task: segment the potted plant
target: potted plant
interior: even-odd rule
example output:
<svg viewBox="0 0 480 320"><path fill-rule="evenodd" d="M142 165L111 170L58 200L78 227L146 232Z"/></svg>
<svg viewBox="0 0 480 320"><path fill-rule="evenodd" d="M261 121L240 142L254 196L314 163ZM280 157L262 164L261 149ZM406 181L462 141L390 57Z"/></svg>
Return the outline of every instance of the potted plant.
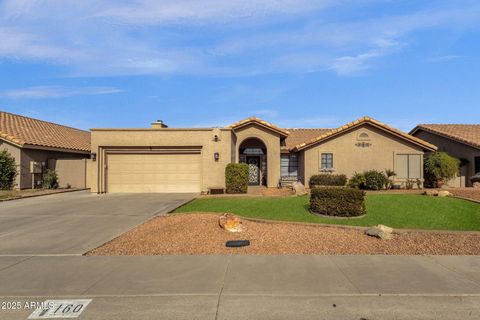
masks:
<svg viewBox="0 0 480 320"><path fill-rule="evenodd" d="M427 181L428 185L439 188L443 187L447 181L455 177L459 171L461 161L449 155L445 152L435 152L428 156L425 160L424 165L424 169L425 177Z"/></svg>

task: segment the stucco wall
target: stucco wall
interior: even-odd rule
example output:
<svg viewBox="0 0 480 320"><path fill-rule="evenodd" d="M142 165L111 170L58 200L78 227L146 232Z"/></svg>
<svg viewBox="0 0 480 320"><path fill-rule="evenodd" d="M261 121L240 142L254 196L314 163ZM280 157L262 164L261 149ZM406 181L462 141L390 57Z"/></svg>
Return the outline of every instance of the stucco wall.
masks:
<svg viewBox="0 0 480 320"><path fill-rule="evenodd" d="M234 130L237 138L236 145L236 157L235 162L239 162L239 147L245 139L256 138L262 141L265 145L267 149L267 187L277 187L280 179L280 135L256 125L253 124Z"/></svg>
<svg viewBox="0 0 480 320"><path fill-rule="evenodd" d="M15 159L17 165L18 171L20 171L21 153L20 148L11 144L8 143L2 140L0 140L0 150L7 150ZM20 174L18 174L15 181L14 187L15 189L20 187Z"/></svg>
<svg viewBox="0 0 480 320"><path fill-rule="evenodd" d="M130 147L147 148L154 147L158 148L165 147L201 147L202 174L201 191L206 192L209 187L225 187L225 168L227 164L231 162L232 148L232 130L224 129L114 129L92 129L92 152L97 152L97 161L93 162L89 165L89 180L91 180L91 192L104 192L103 182L104 178L101 169L99 177L99 165L101 166L103 162L103 154L106 149L112 149L122 147ZM214 160L214 155L217 151L220 156L219 162ZM214 141L215 134L219 136L219 141Z"/></svg>
<svg viewBox="0 0 480 320"><path fill-rule="evenodd" d="M463 158L468 160L469 162L466 166L461 169L461 176L463 176L463 180L461 177L449 182L449 185L454 186L471 186L470 177L475 174L475 166L474 158L480 156L480 150L444 137L431 133L420 130L414 134L415 136L433 144L437 146L439 151L443 151L457 158Z"/></svg>
<svg viewBox="0 0 480 320"><path fill-rule="evenodd" d="M57 170L60 182L60 187L66 187L69 183L72 187L81 188L85 188L85 180L86 168L85 159L88 155L73 153L63 152L32 149L22 149L21 154L21 176L20 187L23 189L27 189L32 187L32 175L30 172L30 161L44 162L47 166L49 162L53 165L49 169ZM34 178L37 180L41 179L40 174L39 174ZM58 161L50 161L55 159Z"/></svg>
<svg viewBox="0 0 480 320"><path fill-rule="evenodd" d="M320 166L320 153L333 153L334 174L344 174L350 177L356 172L362 172L368 170L375 169L381 171L388 169L395 170L396 166L395 159L395 154L415 154L424 155L422 148L367 124L362 126L315 146L308 148L303 151L304 178L306 185L312 175L321 173ZM359 141L358 135L363 132L367 133L369 137L370 141ZM356 146L356 144L361 142L370 143L372 146L364 147ZM397 183L402 183L401 179L397 179Z"/></svg>

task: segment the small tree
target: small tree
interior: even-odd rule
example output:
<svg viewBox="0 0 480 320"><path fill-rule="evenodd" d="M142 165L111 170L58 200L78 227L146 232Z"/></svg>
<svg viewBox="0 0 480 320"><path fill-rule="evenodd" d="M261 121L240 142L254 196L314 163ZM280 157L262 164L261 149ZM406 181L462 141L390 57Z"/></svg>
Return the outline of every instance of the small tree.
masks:
<svg viewBox="0 0 480 320"><path fill-rule="evenodd" d="M451 179L455 177L459 171L461 161L449 155L445 152L435 152L430 155L425 159L424 166L424 172L426 180L429 185L438 187L442 185L446 181Z"/></svg>
<svg viewBox="0 0 480 320"><path fill-rule="evenodd" d="M5 150L0 152L0 190L11 190L14 185L15 179L18 173L16 164L15 159L10 153Z"/></svg>
<svg viewBox="0 0 480 320"><path fill-rule="evenodd" d="M42 187L45 189L56 189L59 187L58 180L58 176L56 171L48 169L48 170L45 171L42 176Z"/></svg>

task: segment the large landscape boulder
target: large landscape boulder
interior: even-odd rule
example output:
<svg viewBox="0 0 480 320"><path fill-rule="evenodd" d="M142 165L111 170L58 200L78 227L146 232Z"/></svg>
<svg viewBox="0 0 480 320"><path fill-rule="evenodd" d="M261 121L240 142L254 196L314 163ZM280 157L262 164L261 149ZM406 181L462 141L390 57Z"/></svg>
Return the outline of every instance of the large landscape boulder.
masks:
<svg viewBox="0 0 480 320"><path fill-rule="evenodd" d="M220 227L227 231L232 232L241 232L243 231L242 222L238 217L230 213L224 213L219 219L219 223Z"/></svg>
<svg viewBox="0 0 480 320"><path fill-rule="evenodd" d="M438 197L449 197L453 195L449 192L450 191L442 190L438 192Z"/></svg>
<svg viewBox="0 0 480 320"><path fill-rule="evenodd" d="M392 239L393 237L393 228L385 226L386 225L379 225L372 227L365 230L365 234L369 236L372 236L381 239Z"/></svg>
<svg viewBox="0 0 480 320"><path fill-rule="evenodd" d="M292 189L294 190L295 194L300 196L303 195L307 194L306 189L305 191L305 186L300 182L297 181L292 184Z"/></svg>
<svg viewBox="0 0 480 320"><path fill-rule="evenodd" d="M436 190L425 190L423 194L427 196L438 196L438 193L440 193Z"/></svg>

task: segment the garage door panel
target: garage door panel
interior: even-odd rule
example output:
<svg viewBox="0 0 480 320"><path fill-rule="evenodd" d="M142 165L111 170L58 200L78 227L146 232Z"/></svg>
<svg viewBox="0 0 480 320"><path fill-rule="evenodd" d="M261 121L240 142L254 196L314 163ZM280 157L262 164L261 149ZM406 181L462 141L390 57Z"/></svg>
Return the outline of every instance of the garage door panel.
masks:
<svg viewBox="0 0 480 320"><path fill-rule="evenodd" d="M201 161L200 154L112 154L108 156L107 175L108 192L130 192L134 193L147 192L200 192L201 176Z"/></svg>

